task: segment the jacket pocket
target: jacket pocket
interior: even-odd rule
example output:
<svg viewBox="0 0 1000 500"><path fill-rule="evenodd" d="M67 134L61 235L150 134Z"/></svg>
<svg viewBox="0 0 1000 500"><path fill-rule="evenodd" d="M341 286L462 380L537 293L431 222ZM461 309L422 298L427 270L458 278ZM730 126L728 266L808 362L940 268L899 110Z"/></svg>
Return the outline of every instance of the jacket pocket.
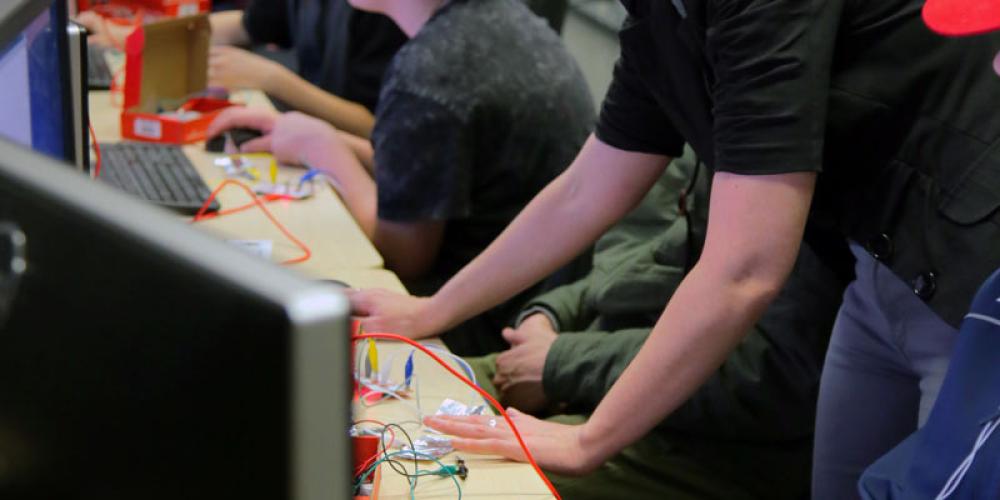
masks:
<svg viewBox="0 0 1000 500"><path fill-rule="evenodd" d="M1000 139L997 139L984 150L976 159L966 166L959 165L954 175L945 175L940 179L942 194L938 207L939 212L954 223L961 225L972 225L983 221L994 215L1000 208Z"/></svg>

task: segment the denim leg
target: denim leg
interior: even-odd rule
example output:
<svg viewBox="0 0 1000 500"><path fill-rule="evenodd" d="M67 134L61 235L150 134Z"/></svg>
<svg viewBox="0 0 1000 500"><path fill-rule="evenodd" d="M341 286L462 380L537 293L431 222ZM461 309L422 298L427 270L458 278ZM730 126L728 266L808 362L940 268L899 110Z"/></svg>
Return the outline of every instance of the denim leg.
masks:
<svg viewBox="0 0 1000 500"><path fill-rule="evenodd" d="M950 361L957 335L956 329L947 324L913 293L911 287L899 279L884 265L875 263L875 284L881 309L890 325L894 341L912 372L918 377L921 396L919 403L918 426L922 426L926 421L939 392Z"/></svg>
<svg viewBox="0 0 1000 500"><path fill-rule="evenodd" d="M867 255L857 255L856 280L846 289L843 303L836 320L824 366L820 388L815 436L812 496L814 500L843 500L858 498L856 483L865 468L916 428L920 395L917 376L913 374L894 342L889 322L881 309L876 290L876 263Z"/></svg>

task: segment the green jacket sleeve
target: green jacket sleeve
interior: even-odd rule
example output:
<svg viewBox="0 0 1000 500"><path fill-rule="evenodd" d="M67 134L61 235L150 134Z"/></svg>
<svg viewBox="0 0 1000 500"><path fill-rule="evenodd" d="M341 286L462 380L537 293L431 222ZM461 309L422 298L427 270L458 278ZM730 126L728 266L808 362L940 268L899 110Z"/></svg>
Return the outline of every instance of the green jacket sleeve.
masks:
<svg viewBox="0 0 1000 500"><path fill-rule="evenodd" d="M714 375L684 404L660 424L660 428L708 436L718 439L735 439L747 441L768 441L803 438L812 432L820 369L845 280L839 279L804 245L795 269L781 294ZM606 332L561 334L552 346L546 360L543 375L543 388L552 401L567 403L573 409L589 412L594 409L641 347L651 329Z"/></svg>
<svg viewBox="0 0 1000 500"><path fill-rule="evenodd" d="M617 331L613 333L602 331L561 333L552 345L546 358L543 373L543 388L547 397L554 402L567 403L572 410L578 409L587 413L594 409L636 354L649 334L650 328Z"/></svg>
<svg viewBox="0 0 1000 500"><path fill-rule="evenodd" d="M586 277L569 284L561 286L540 295L530 301L522 310L526 310L535 307L541 307L547 309L555 318L559 322L556 326L559 331L570 331L583 330L596 318L597 314L592 301L588 300L588 296L591 280Z"/></svg>

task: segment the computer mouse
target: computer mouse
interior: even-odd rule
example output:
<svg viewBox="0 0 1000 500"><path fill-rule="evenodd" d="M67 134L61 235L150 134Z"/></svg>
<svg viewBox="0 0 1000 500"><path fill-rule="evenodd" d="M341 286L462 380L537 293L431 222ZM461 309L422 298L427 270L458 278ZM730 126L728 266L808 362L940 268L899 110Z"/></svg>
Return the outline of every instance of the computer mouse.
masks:
<svg viewBox="0 0 1000 500"><path fill-rule="evenodd" d="M232 140L234 145L238 148L248 141L263 136L262 132L256 129L246 128L235 128L227 131Z"/></svg>
<svg viewBox="0 0 1000 500"><path fill-rule="evenodd" d="M263 135L259 130L248 128L234 128L225 131L211 138L206 141L206 151L216 153L224 153L227 141L231 141L235 149L239 149L242 144L248 141Z"/></svg>
<svg viewBox="0 0 1000 500"><path fill-rule="evenodd" d="M225 148L225 143L227 138L224 132L223 133L210 138L206 142L205 147L205 151L213 153L223 153Z"/></svg>

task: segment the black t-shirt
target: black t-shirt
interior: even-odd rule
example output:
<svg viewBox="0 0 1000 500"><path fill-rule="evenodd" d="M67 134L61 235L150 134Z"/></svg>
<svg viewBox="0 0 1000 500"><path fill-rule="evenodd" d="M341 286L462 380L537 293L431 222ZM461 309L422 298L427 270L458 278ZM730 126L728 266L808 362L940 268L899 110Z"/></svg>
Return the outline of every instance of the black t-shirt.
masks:
<svg viewBox="0 0 1000 500"><path fill-rule="evenodd" d="M956 39L933 35L920 20L921 0L887 0L876 2L774 0L622 0L630 15L620 33L622 52L595 132L602 141L621 149L676 155L685 140L713 170L745 174L770 174L805 171L820 172L807 236L833 230L867 246L943 318L957 326L978 284L1000 265L1000 113L990 104L1000 102L1000 84L989 64L1000 47L1000 34Z"/></svg>
<svg viewBox="0 0 1000 500"><path fill-rule="evenodd" d="M386 73L372 137L375 155L379 219L401 222L428 220L447 221L442 247L428 277L406 284L412 293L431 293L490 244L532 197L569 165L590 132L594 118L592 101L581 72L555 33L518 0L453 0L437 12L421 30L398 53ZM499 326L507 320L495 315L493 335L499 340Z"/></svg>
<svg viewBox="0 0 1000 500"><path fill-rule="evenodd" d="M701 159L717 170L757 174L821 170L825 114L833 48L837 40L838 14L832 6L840 2L796 1L674 1L624 0L630 15L621 31L622 55L616 67L613 82L603 107L597 134L606 142L624 149L677 155L684 141L689 140ZM659 73L673 73L662 80Z"/></svg>
<svg viewBox="0 0 1000 500"><path fill-rule="evenodd" d="M254 0L244 11L243 24L254 44L272 43L282 47L295 49L299 74L306 80L331 93L353 102L358 102L374 112L384 71L397 50L408 40L394 22L385 16L356 10L344 0Z"/></svg>

